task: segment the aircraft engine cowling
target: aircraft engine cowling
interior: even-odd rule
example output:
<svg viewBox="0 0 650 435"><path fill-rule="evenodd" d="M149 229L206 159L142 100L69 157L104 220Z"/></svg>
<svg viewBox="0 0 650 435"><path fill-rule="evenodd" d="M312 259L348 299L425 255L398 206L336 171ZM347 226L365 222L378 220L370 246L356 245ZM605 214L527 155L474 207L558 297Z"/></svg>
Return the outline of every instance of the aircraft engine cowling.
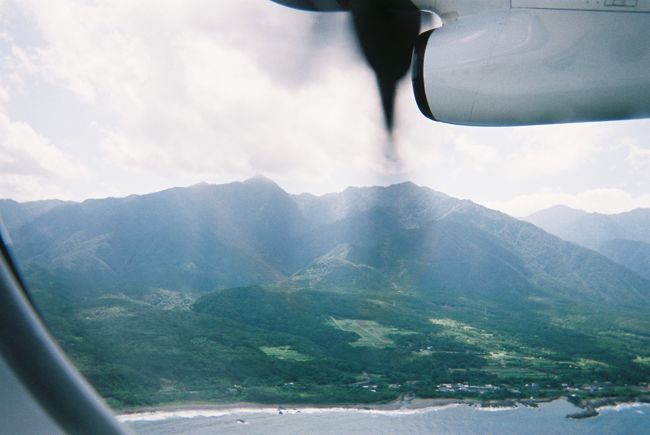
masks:
<svg viewBox="0 0 650 435"><path fill-rule="evenodd" d="M650 13L607 13L591 11L514 9L466 16L446 23L440 28L419 35L414 52L412 76L415 95L421 111L430 118L447 123L487 126L504 126L611 120L650 117Z"/></svg>

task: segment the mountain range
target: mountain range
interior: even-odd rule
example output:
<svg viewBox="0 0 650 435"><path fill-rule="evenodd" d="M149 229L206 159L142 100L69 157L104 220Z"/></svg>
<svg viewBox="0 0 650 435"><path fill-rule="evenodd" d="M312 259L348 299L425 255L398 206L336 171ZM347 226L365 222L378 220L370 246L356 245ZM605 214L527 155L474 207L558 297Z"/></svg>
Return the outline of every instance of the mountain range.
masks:
<svg viewBox="0 0 650 435"><path fill-rule="evenodd" d="M565 206L556 206L533 214L524 219L552 234L582 246L595 250L609 258L646 278L650 278L650 209L637 209L627 212L615 214L590 213Z"/></svg>
<svg viewBox="0 0 650 435"><path fill-rule="evenodd" d="M161 288L202 293L235 286L275 284L288 279L293 284L315 286L331 273L369 275L383 287L390 285L444 294L452 298L479 294L488 299L537 297L637 303L650 300L650 283L602 255L561 240L529 224L465 200L458 200L408 182L387 187L349 188L343 192L319 197L307 194L292 196L268 179L258 178L219 186L203 185L172 189L153 194L70 203L50 201L22 204L1 204L0 212L10 209L8 224L17 254L28 276L38 276L56 286L84 292ZM582 240L566 231L555 232L571 241ZM585 231L590 228L582 223L577 226Z"/></svg>
<svg viewBox="0 0 650 435"><path fill-rule="evenodd" d="M631 385L648 379L650 282L640 269L616 259L613 251L629 252L620 244L606 255L557 237L563 222L584 217L581 213L564 209L530 218L546 230L466 200L460 200L408 182L385 187L352 188L322 196L289 194L268 178L258 178L222 185L203 184L143 195L72 202L50 201L22 203L0 200L0 212L11 235L15 255L37 301L56 336L84 372L114 406L122 407L182 400L325 402L388 400L408 391L423 396L439 396L439 382L469 382L499 385L504 396L541 394L521 389L543 379L550 394L565 385L596 381ZM620 220L621 231L633 224Z"/></svg>

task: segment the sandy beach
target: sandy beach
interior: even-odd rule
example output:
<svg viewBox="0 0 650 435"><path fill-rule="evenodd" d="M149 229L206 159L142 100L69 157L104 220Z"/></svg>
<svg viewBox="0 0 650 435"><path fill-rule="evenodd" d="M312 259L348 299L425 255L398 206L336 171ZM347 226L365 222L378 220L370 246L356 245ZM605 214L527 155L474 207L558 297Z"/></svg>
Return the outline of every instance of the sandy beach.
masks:
<svg viewBox="0 0 650 435"><path fill-rule="evenodd" d="M347 413L352 412L382 415L401 415L418 414L437 411L458 406L469 406L479 410L488 411L498 411L507 410L519 407L536 407L543 403L547 403L556 400L568 400L567 396L541 399L483 401L476 399L450 399L446 398L430 399L415 398L410 400L396 400L388 403L370 404L365 403L359 404L263 404L247 402L242 402L225 404L203 403L183 403L139 408L117 412L117 419L123 422L140 421L153 421L177 418L216 417L233 415L260 414L306 414L329 413ZM575 405L578 409L597 411L594 416L603 409L645 406L649 404L641 401L630 400L630 398L602 398L592 401L587 401Z"/></svg>
<svg viewBox="0 0 650 435"><path fill-rule="evenodd" d="M403 415L425 413L457 406L470 406L486 410L496 411L514 408L520 406L535 406L539 403L550 401L551 399L516 401L496 401L486 402L475 399L422 399L416 398L411 400L398 400L387 403L378 404L262 404L245 402L226 404L192 403L172 404L153 407L146 407L125 411L117 414L117 418L123 422L143 420L162 420L170 418L215 417L237 414L241 415L257 413L280 414L309 413L341 413L352 412L369 413L383 415Z"/></svg>

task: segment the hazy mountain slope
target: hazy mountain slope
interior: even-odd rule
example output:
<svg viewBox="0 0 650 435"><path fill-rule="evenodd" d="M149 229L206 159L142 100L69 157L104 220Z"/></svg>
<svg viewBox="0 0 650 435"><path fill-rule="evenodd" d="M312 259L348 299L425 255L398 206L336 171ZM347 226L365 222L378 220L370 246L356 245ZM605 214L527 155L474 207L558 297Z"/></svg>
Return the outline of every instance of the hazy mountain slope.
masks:
<svg viewBox="0 0 650 435"><path fill-rule="evenodd" d="M589 213L564 206L556 206L533 214L523 219L528 221L550 233L555 235L563 239L589 248L594 249L601 243L607 240L615 238L627 238L625 235L625 228L621 226L613 216L596 213Z"/></svg>
<svg viewBox="0 0 650 435"><path fill-rule="evenodd" d="M611 239L599 245L598 250L606 256L616 262L636 272L646 278L650 279L650 244L645 242L636 241L621 239Z"/></svg>
<svg viewBox="0 0 650 435"><path fill-rule="evenodd" d="M646 277L650 277L650 255L647 250L650 245L650 209L638 209L623 213L610 215L595 213L588 213L562 206L558 206L538 212L525 219L530 222L559 237L597 251L618 263Z"/></svg>
<svg viewBox="0 0 650 435"><path fill-rule="evenodd" d="M91 200L58 208L29 222L12 233L18 254L29 273L33 273L47 281L46 275L53 275L55 279L74 289L92 288L106 290L152 288L156 287L204 291L244 284L276 281L292 270L293 254L287 241L301 226L301 217L289 195L267 180L253 179L246 182L219 186L196 186L180 189L172 189L154 194L117 199Z"/></svg>
<svg viewBox="0 0 650 435"><path fill-rule="evenodd" d="M377 208L389 208L395 211L395 215L399 222L406 228L412 228L430 221L439 219L464 202L427 188L422 188L410 182L406 182L385 187L350 187L339 193L331 193L318 197L308 194L294 196L296 202L309 222L316 226L337 222L349 217L366 213Z"/></svg>
<svg viewBox="0 0 650 435"><path fill-rule="evenodd" d="M639 241L650 243L650 209L638 209L618 214L611 214L589 213L562 206L557 206L537 212L525 218L525 220L532 223L548 232L569 241L593 248L606 241L616 239L621 239Z"/></svg>
<svg viewBox="0 0 650 435"><path fill-rule="evenodd" d="M433 220L416 228L404 228L399 219L400 213L392 208L381 208L345 219L334 224L327 225L309 233L309 241L302 241L315 252L335 252L344 246L346 265L365 271L372 270L381 275L386 289L398 288L421 292L439 300L448 300L479 294L491 301L502 299L506 296L519 298L527 296L534 288L526 279L526 270L520 259L507 250L499 240L474 227L444 220ZM317 263L300 274L313 276L318 268L320 277L324 275L323 259L319 259ZM339 273L343 265L340 254L337 262L331 261L331 254L326 257L329 271ZM342 281L339 286L346 287L346 282Z"/></svg>
<svg viewBox="0 0 650 435"><path fill-rule="evenodd" d="M625 239L642 241L646 243L650 243L650 209L636 209L623 213L614 215L610 215L610 218L616 222L623 230L623 234Z"/></svg>
<svg viewBox="0 0 650 435"><path fill-rule="evenodd" d="M648 300L648 284L645 280L596 253L580 248L551 236L531 225L467 201L458 200L409 183L404 183L386 188L348 189L338 196L328 195L323 199L337 212L322 221L335 221L309 233L304 245L313 246L314 252L325 252L342 243L349 243L370 253L386 267L393 267L393 272L409 278L410 282L404 284L424 288L453 289L452 294L458 295L461 290L466 296L479 289L491 298L515 288L519 290L519 296L532 292L539 295L540 291L552 297L584 297L612 301ZM320 205L311 197L312 208ZM317 216L328 215L323 211L318 211Z"/></svg>
<svg viewBox="0 0 650 435"><path fill-rule="evenodd" d="M563 205L558 205L547 209L541 210L523 219L528 221L552 234L556 234L557 235L564 232L569 227L575 224L575 222L589 214L589 213Z"/></svg>
<svg viewBox="0 0 650 435"><path fill-rule="evenodd" d="M0 199L0 217L8 230L12 231L18 228L24 224L55 208L66 204L66 201L54 200L47 200L19 203L9 199Z"/></svg>
<svg viewBox="0 0 650 435"><path fill-rule="evenodd" d="M527 223L467 201L457 200L407 182L387 187L354 188L321 197L289 195L268 179L256 178L244 182L217 186L203 185L173 189L149 195L93 200L57 207L21 226L13 233L18 254L29 273L41 283L83 291L132 291L155 288L202 292L233 286L276 283L291 275L336 273L324 281L330 291L338 281L343 289L351 287L344 278L364 270L366 287L393 287L422 292L436 299L479 298L488 303L528 299L614 301L621 303L648 302L650 283L636 274L591 251L569 244ZM345 261L324 267L323 258L340 246L348 246Z"/></svg>
<svg viewBox="0 0 650 435"><path fill-rule="evenodd" d="M593 251L581 248L552 236L531 224L511 218L499 212L490 210L471 204L468 211L454 213L453 218L469 222L497 237L508 245L512 251L518 255L527 266L531 283L558 296L575 296L599 299L606 301L616 301L642 299L648 301L647 281L636 274Z"/></svg>

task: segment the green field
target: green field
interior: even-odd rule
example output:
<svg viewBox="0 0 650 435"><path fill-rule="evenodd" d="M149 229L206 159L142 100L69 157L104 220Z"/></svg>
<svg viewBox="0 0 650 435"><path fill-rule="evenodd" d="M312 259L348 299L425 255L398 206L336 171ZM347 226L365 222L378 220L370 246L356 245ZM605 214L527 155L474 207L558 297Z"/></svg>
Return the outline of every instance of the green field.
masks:
<svg viewBox="0 0 650 435"><path fill-rule="evenodd" d="M118 294L63 305L39 295L47 303L48 323L63 346L84 373L111 405L118 409L186 401L223 402L306 403L377 402L393 400L409 392L421 397L495 398L552 397L569 394L606 395L615 393L638 394L646 387L636 387L650 378L649 358L642 353L650 344L643 332L644 316L625 319L625 328L612 330L600 327L615 323L581 316L578 326L557 316L560 327L542 319L503 310L486 317L470 306L442 308L399 295L378 305L357 294L344 295L313 291L284 292L249 286L210 293L190 303L185 295L157 289L128 297ZM441 384L473 386L469 388L438 389Z"/></svg>
<svg viewBox="0 0 650 435"><path fill-rule="evenodd" d="M302 354L294 350L289 346L261 346L259 349L267 355L281 360L297 361L299 362L308 361L312 358L307 355Z"/></svg>
<svg viewBox="0 0 650 435"><path fill-rule="evenodd" d="M331 324L343 331L353 332L359 336L357 340L351 343L352 346L383 348L395 345L390 336L398 334L413 334L409 331L405 331L390 327L383 326L375 321L367 320L341 319L337 319L330 317Z"/></svg>
<svg viewBox="0 0 650 435"><path fill-rule="evenodd" d="M646 356L636 356L633 361L636 363L644 365L650 366L650 357Z"/></svg>

